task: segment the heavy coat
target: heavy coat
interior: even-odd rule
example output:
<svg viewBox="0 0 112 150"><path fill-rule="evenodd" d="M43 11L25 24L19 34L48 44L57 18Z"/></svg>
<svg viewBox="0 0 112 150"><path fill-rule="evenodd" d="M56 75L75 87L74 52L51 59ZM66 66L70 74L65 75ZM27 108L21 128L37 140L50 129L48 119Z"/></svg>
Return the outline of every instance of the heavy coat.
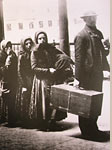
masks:
<svg viewBox="0 0 112 150"><path fill-rule="evenodd" d="M77 35L74 42L75 46L75 77L79 82L79 86L84 88L85 89L91 90L102 91L103 74L103 70L108 70L109 72L109 66L106 57L105 51L103 45L101 41L103 38L103 36L101 32L95 28L91 28L86 25L84 29ZM94 118L89 118L89 119L79 116L79 126L81 131L83 135L88 136L96 136L96 135L98 131L97 121L98 117Z"/></svg>
<svg viewBox="0 0 112 150"><path fill-rule="evenodd" d="M29 51L25 50L25 45L24 47L25 41L29 39L31 42L32 43L33 43L32 39L28 37L26 38L21 40L21 49L19 53L18 60L18 69L19 83L22 87L27 88L31 88L33 75L33 70L32 72L30 58L31 51Z"/></svg>
<svg viewBox="0 0 112 150"><path fill-rule="evenodd" d="M19 86L18 86L17 103L17 107L18 115L20 118L26 121L25 119L28 119L29 118L28 113L29 115L29 105L31 96L31 92L33 80L33 72L31 68L31 64L30 59L31 51L27 51L25 48L25 41L30 40L33 47L33 42L31 38L29 37L27 37L21 40L21 49L19 53L18 60L18 80ZM22 88L26 88L28 90L24 92L22 92Z"/></svg>
<svg viewBox="0 0 112 150"><path fill-rule="evenodd" d="M109 66L106 57L104 47L101 41L103 38L103 36L101 32L95 28L93 29L89 27L86 25L84 29L77 35L74 42L75 46L75 78L80 81L80 86L86 88L84 89L88 89L100 91L102 90L103 72L103 70L109 70Z"/></svg>
<svg viewBox="0 0 112 150"><path fill-rule="evenodd" d="M7 88L11 90L14 90L17 86L17 58L16 54L12 51L11 52L11 58L10 62L11 60L11 64L8 68L5 64L6 60L8 56L6 52L3 50L1 50L0 53L0 70L1 82L7 83L7 84L5 88Z"/></svg>
<svg viewBox="0 0 112 150"><path fill-rule="evenodd" d="M53 46L49 44L48 45L46 42L45 47L41 47L41 44L36 46L34 50L32 51L31 56L31 65L33 70L35 74L35 76L33 84L31 103L31 116L40 120L50 120L51 115L50 100L50 89L51 85L61 83L63 83L63 79L64 78L60 79L59 73L57 78L57 72L53 74L50 73L49 68L52 68L57 69L61 74L65 73L63 77L67 75L64 70L67 68L68 68L68 64L66 62L64 66L64 58L63 60L60 56L64 55L65 57L65 54L61 51L57 49ZM60 120L65 118L67 114L63 112L59 111L57 111L56 114L56 120ZM61 72L60 71L62 68L63 72ZM66 57L70 59L67 55ZM70 67L70 62L69 64L69 69ZM67 76L69 77L71 74ZM68 59L65 60L68 61ZM59 62L59 63L57 62L58 60ZM65 68L63 67L66 66ZM59 64L60 62L60 66Z"/></svg>
<svg viewBox="0 0 112 150"><path fill-rule="evenodd" d="M17 81L17 58L16 54L12 51L10 52L10 56L8 55L7 54L4 49L0 51L0 78L1 82L0 80L1 85L2 95L4 105L8 106L8 123L13 123L15 121L16 117L15 105L16 97ZM6 66L6 60L9 56L11 58L7 60L11 61L9 66ZM6 117L5 115L4 117Z"/></svg>

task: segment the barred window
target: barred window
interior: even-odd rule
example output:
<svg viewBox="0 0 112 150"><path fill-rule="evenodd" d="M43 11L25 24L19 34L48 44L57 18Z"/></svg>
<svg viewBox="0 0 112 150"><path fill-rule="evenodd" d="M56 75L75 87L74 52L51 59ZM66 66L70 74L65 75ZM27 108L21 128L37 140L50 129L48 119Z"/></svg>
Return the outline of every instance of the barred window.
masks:
<svg viewBox="0 0 112 150"><path fill-rule="evenodd" d="M29 24L29 29L33 29L34 28L34 24L35 23L31 22Z"/></svg>
<svg viewBox="0 0 112 150"><path fill-rule="evenodd" d="M23 23L18 23L19 29L22 30L23 28Z"/></svg>
<svg viewBox="0 0 112 150"><path fill-rule="evenodd" d="M6 27L7 27L7 31L11 31L11 24L7 24Z"/></svg>
<svg viewBox="0 0 112 150"><path fill-rule="evenodd" d="M42 28L43 28L43 21L39 21L39 27Z"/></svg>
<svg viewBox="0 0 112 150"><path fill-rule="evenodd" d="M48 20L48 26L51 27L52 27L52 20Z"/></svg>

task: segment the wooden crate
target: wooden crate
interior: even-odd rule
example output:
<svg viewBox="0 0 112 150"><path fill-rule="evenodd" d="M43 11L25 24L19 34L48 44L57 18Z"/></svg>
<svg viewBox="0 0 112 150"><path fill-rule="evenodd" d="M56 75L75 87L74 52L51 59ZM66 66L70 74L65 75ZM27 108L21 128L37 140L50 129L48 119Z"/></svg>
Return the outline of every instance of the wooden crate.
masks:
<svg viewBox="0 0 112 150"><path fill-rule="evenodd" d="M51 88L51 102L53 106L54 107L70 113L82 116L86 118L90 118L91 117L93 118L97 116L101 115L102 102L103 94L104 93L90 90L81 90L77 88L70 85L62 84L58 85L53 85Z"/></svg>

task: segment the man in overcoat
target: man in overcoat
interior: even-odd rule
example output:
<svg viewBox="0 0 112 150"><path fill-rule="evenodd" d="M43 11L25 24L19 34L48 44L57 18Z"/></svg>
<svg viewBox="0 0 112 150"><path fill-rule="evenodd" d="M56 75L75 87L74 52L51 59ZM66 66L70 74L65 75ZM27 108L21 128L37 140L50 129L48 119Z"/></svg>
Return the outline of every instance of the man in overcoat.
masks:
<svg viewBox="0 0 112 150"><path fill-rule="evenodd" d="M75 84L77 84L78 83L80 88L85 88L83 89L89 90L102 91L103 75L103 70L108 71L110 70L108 62L107 62L105 50L103 45L102 42L103 37L102 32L97 29L96 25L97 15L96 13L92 11L87 11L89 12L85 12L83 16L81 16L81 17L85 23L85 25L84 29L80 32L78 34L75 38L74 42L75 48ZM79 117L79 125L81 132L83 136L93 137L93 138L99 136L101 132L98 130L97 121L98 117L87 119L80 116Z"/></svg>

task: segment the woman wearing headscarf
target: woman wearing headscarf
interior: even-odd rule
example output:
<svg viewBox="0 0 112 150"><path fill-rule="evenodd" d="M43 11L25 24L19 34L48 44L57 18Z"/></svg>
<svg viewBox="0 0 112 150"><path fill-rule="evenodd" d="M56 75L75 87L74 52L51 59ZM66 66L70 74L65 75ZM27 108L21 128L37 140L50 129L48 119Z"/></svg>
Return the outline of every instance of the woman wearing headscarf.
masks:
<svg viewBox="0 0 112 150"><path fill-rule="evenodd" d="M11 41L4 40L1 42L0 59L0 79L1 87L3 102L7 107L8 105L8 124L10 125L14 125L16 121L16 117L15 113L16 115L15 106L16 97L17 81L17 57L15 53L12 49L12 45Z"/></svg>
<svg viewBox="0 0 112 150"><path fill-rule="evenodd" d="M37 124L41 126L41 127L47 125L48 123L51 119L51 117L54 119L52 120L58 121L66 118L67 117L67 113L63 112L58 110L54 116L52 116L52 108L51 110L50 103L50 89L51 85L56 84L64 83L65 80L72 76L72 70L70 64L73 63L72 61L65 53L51 45L52 44L48 44L48 40L47 35L46 33L42 31L43 32L36 32L35 35L35 40L36 46L32 49L31 58L31 64L32 70L33 70L35 75L33 83L31 103L30 112L30 114L32 118L36 118L37 122ZM64 62L66 64L66 68L64 64ZM61 72L61 77L60 75Z"/></svg>
<svg viewBox="0 0 112 150"><path fill-rule="evenodd" d="M29 37L25 37L27 38L22 39L20 43L21 45L21 49L19 53L18 60L18 80L19 84L18 93L17 102L18 108L17 106L18 110L18 114L20 118L21 119L23 120L26 124L29 118L29 105L31 96L31 92L33 79L33 73L31 68L30 57L31 53L31 49L34 45L34 44L31 38Z"/></svg>

